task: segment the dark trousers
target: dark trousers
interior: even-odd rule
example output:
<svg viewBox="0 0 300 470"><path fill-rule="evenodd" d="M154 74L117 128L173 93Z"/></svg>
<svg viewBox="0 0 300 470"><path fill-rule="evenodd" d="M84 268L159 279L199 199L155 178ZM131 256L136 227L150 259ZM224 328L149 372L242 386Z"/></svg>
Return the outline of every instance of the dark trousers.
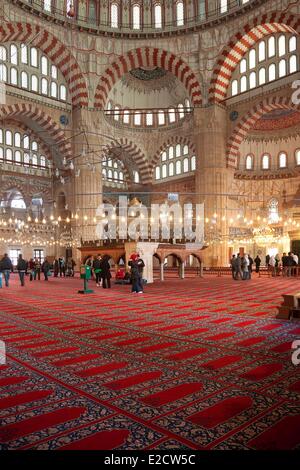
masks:
<svg viewBox="0 0 300 470"><path fill-rule="evenodd" d="M64 276L65 278L65 268L63 267L61 267L59 273L60 271L60 277Z"/></svg>
<svg viewBox="0 0 300 470"><path fill-rule="evenodd" d="M34 272L34 279L35 281L37 276L39 281L40 279L40 273L41 273L40 269L36 270Z"/></svg>
<svg viewBox="0 0 300 470"><path fill-rule="evenodd" d="M48 272L46 271L44 271L44 275L45 281L48 281Z"/></svg>
<svg viewBox="0 0 300 470"><path fill-rule="evenodd" d="M95 273L96 279L96 283L99 284L101 283L101 273L99 272L97 273Z"/></svg>
<svg viewBox="0 0 300 470"><path fill-rule="evenodd" d="M111 288L111 285L110 278L108 275L107 277L103 277L102 280L103 289L104 288Z"/></svg>
<svg viewBox="0 0 300 470"><path fill-rule="evenodd" d="M134 278L132 282L132 292L138 292L143 291L142 278L140 277L136 278Z"/></svg>
<svg viewBox="0 0 300 470"><path fill-rule="evenodd" d="M19 275L21 286L24 286L25 284L25 271L19 271Z"/></svg>
<svg viewBox="0 0 300 470"><path fill-rule="evenodd" d="M8 287L9 287L10 271L8 270L4 270L3 273L5 282L5 286Z"/></svg>

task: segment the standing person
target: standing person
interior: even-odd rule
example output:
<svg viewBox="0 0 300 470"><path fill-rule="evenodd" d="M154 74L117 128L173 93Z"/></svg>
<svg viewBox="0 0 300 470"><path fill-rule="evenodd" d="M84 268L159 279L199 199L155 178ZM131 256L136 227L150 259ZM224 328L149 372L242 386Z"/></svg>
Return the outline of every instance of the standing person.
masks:
<svg viewBox="0 0 300 470"><path fill-rule="evenodd" d="M71 276L74 277L75 275L75 268L76 264L73 258L71 258Z"/></svg>
<svg viewBox="0 0 300 470"><path fill-rule="evenodd" d="M286 261L287 271L287 275L289 278L292 274L292 269L294 265L294 260L291 252L289 252Z"/></svg>
<svg viewBox="0 0 300 470"><path fill-rule="evenodd" d="M233 254L231 259L230 262L232 273L232 278L235 279L235 266L236 256L237 255Z"/></svg>
<svg viewBox="0 0 300 470"><path fill-rule="evenodd" d="M46 257L42 265L42 271L44 275L45 281L48 281L48 274L50 270L51 265L50 264L47 258Z"/></svg>
<svg viewBox="0 0 300 470"><path fill-rule="evenodd" d="M54 277L58 277L59 271L59 260L56 258L55 258L53 263L54 273Z"/></svg>
<svg viewBox="0 0 300 470"><path fill-rule="evenodd" d="M268 253L266 256L266 267L269 267L270 263L269 265L270 260L270 256Z"/></svg>
<svg viewBox="0 0 300 470"><path fill-rule="evenodd" d="M242 264L242 260L240 256L240 253L238 253L235 260L235 280L238 280L238 276L240 276L240 279L243 279Z"/></svg>
<svg viewBox="0 0 300 470"><path fill-rule="evenodd" d="M279 271L280 257L278 252L275 256L275 275L277 276L279 275Z"/></svg>
<svg viewBox="0 0 300 470"><path fill-rule="evenodd" d="M35 264L33 259L31 258L28 263L28 268L30 272L30 281L34 280L33 279L34 273L34 268Z"/></svg>
<svg viewBox="0 0 300 470"><path fill-rule="evenodd" d="M248 275L249 279L251 279L252 269L254 261L253 260L250 254L248 254L248 258L249 262L248 270L249 274Z"/></svg>
<svg viewBox="0 0 300 470"><path fill-rule="evenodd" d="M249 279L249 260L247 254L245 254L242 259L241 261L242 265L242 269L243 275L242 279L245 280Z"/></svg>
<svg viewBox="0 0 300 470"><path fill-rule="evenodd" d="M97 287L100 287L101 285L101 262L102 258L100 254L94 259L93 264L93 268L95 275L96 279L96 283Z"/></svg>
<svg viewBox="0 0 300 470"><path fill-rule="evenodd" d="M136 254L132 254L130 258L129 265L131 268L132 291L132 293L136 293L141 294L143 293L143 287L142 283L143 275L143 269L145 265L142 259L140 259L139 254L134 253Z"/></svg>
<svg viewBox="0 0 300 470"><path fill-rule="evenodd" d="M35 260L34 275L34 279L35 281L37 276L39 281L40 280L41 268L41 263L39 259L37 257Z"/></svg>
<svg viewBox="0 0 300 470"><path fill-rule="evenodd" d="M27 267L27 264L26 259L25 261L20 253L18 260L17 267L17 268L19 275L21 286L25 286L25 275Z"/></svg>
<svg viewBox="0 0 300 470"><path fill-rule="evenodd" d="M60 257L62 258L59 258L59 271L60 277L65 277L66 271L66 269L64 257Z"/></svg>
<svg viewBox="0 0 300 470"><path fill-rule="evenodd" d="M269 266L271 269L272 273L272 277L274 277L276 274L276 262L275 257L273 254L270 258L269 262Z"/></svg>
<svg viewBox="0 0 300 470"><path fill-rule="evenodd" d="M288 257L285 252L284 252L282 256L281 262L282 264L282 274L283 276L287 276L287 261Z"/></svg>
<svg viewBox="0 0 300 470"><path fill-rule="evenodd" d="M101 262L101 270L102 284L103 288L111 288L111 281L110 283L111 276L110 269L109 258L108 256L104 256Z"/></svg>
<svg viewBox="0 0 300 470"><path fill-rule="evenodd" d="M13 265L10 258L9 258L7 253L5 253L4 256L1 261L3 276L4 276L5 284L6 287L10 287L9 286L10 273L13 272Z"/></svg>
<svg viewBox="0 0 300 470"><path fill-rule="evenodd" d="M254 261L254 262L256 266L256 273L259 273L260 269L261 261L261 257L260 259L259 255L257 255Z"/></svg>

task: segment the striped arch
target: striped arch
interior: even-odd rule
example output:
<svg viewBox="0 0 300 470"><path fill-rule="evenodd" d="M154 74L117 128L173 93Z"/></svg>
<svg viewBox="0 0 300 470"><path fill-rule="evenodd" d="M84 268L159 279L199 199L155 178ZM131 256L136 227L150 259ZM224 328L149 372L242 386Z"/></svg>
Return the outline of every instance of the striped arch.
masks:
<svg viewBox="0 0 300 470"><path fill-rule="evenodd" d="M141 184L149 184L151 181L148 162L143 153L134 143L126 138L122 138L118 140L107 145L104 150L104 156L106 152L110 152L115 149L120 149L122 154L127 155L125 156L129 158L131 165L135 167L139 172ZM122 155L121 155L116 157L122 161Z"/></svg>
<svg viewBox="0 0 300 470"><path fill-rule="evenodd" d="M272 98L268 98L254 106L245 116L243 116L232 132L227 144L227 167L236 169L238 165L239 151L240 146L247 134L255 125L258 120L264 115L276 109L283 109L292 110L290 109L300 110L297 105L293 104L290 97L276 97Z"/></svg>
<svg viewBox="0 0 300 470"><path fill-rule="evenodd" d="M250 24L245 25L243 29L232 37L228 43L219 54L210 84L209 97L209 102L220 102L226 99L227 94L233 72L243 57L254 44L261 40L265 36L280 32L298 34L300 33L300 17L292 14L275 12L263 15L253 20Z"/></svg>
<svg viewBox="0 0 300 470"><path fill-rule="evenodd" d="M133 69L140 67L160 67L174 74L183 84L187 90L192 101L193 105L201 105L202 101L200 85L194 73L190 68L188 64L183 61L180 57L177 57L173 54L164 50L160 50L156 48L144 47L127 52L125 55L121 56L106 69L100 80L96 90L94 108L104 108L106 103L107 98L110 91L116 83L126 73Z"/></svg>
<svg viewBox="0 0 300 470"><path fill-rule="evenodd" d="M196 148L195 144L185 137L178 137L174 136L170 138L157 150L151 161L151 169L153 174L154 169L158 162L162 152L172 145L180 144L184 145L188 145L189 149L191 149L196 155Z"/></svg>
<svg viewBox="0 0 300 470"><path fill-rule="evenodd" d="M60 70L65 78L68 85L68 90L71 97L73 106L88 106L88 93L86 83L77 61L68 48L51 33L38 25L33 25L26 23L3 23L0 27L0 43L11 41L15 41L29 43L44 52Z"/></svg>
<svg viewBox="0 0 300 470"><path fill-rule="evenodd" d="M46 134L42 136L42 139L47 145L50 140L49 145L56 145L58 150L62 157L71 158L71 146L70 141L66 139L65 133L59 127L52 119L52 118L34 105L28 104L16 104L12 105L0 106L0 121L3 120L12 119L31 124L33 125L33 131L36 126Z"/></svg>

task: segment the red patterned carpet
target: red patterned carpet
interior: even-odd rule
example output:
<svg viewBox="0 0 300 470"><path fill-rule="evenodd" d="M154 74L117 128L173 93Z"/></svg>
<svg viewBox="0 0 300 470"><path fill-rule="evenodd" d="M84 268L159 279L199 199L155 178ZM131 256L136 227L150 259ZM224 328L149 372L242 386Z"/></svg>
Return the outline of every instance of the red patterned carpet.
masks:
<svg viewBox="0 0 300 470"><path fill-rule="evenodd" d="M286 322L275 319L276 307L281 301L281 293L299 291L299 280L256 278L249 282L236 282L230 279L207 277L205 279L173 280L148 286L145 295L131 295L128 286L115 286L110 290L97 289L94 295L82 296L76 293L82 282L77 279L50 279L48 285L45 281L29 283L22 289L14 279L10 288L0 290L0 338L7 344L8 364L0 367L0 449L7 449L154 449L161 450L178 448L205 449L285 449L300 448L300 368L291 363L291 343L300 336L300 321Z"/></svg>

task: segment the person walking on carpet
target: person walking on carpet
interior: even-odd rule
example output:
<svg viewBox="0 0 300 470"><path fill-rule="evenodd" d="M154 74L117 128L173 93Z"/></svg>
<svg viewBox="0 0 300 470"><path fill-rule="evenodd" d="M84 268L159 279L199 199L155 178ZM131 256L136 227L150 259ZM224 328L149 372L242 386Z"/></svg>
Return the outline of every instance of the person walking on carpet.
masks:
<svg viewBox="0 0 300 470"><path fill-rule="evenodd" d="M18 259L17 268L19 275L21 286L25 286L25 274L27 269L28 263L23 259L22 254L20 254Z"/></svg>
<svg viewBox="0 0 300 470"><path fill-rule="evenodd" d="M6 287L10 287L9 286L10 273L13 272L13 265L10 258L9 258L7 253L5 253L4 256L1 261L1 268L4 278Z"/></svg>
<svg viewBox="0 0 300 470"><path fill-rule="evenodd" d="M45 281L48 281L49 274L50 268L51 267L49 262L47 258L46 257L42 265L42 271L44 274Z"/></svg>
<svg viewBox="0 0 300 470"><path fill-rule="evenodd" d="M143 293L143 269L145 266L144 261L140 258L138 253L135 253L131 255L129 263L128 263L131 268L132 293L144 294Z"/></svg>

